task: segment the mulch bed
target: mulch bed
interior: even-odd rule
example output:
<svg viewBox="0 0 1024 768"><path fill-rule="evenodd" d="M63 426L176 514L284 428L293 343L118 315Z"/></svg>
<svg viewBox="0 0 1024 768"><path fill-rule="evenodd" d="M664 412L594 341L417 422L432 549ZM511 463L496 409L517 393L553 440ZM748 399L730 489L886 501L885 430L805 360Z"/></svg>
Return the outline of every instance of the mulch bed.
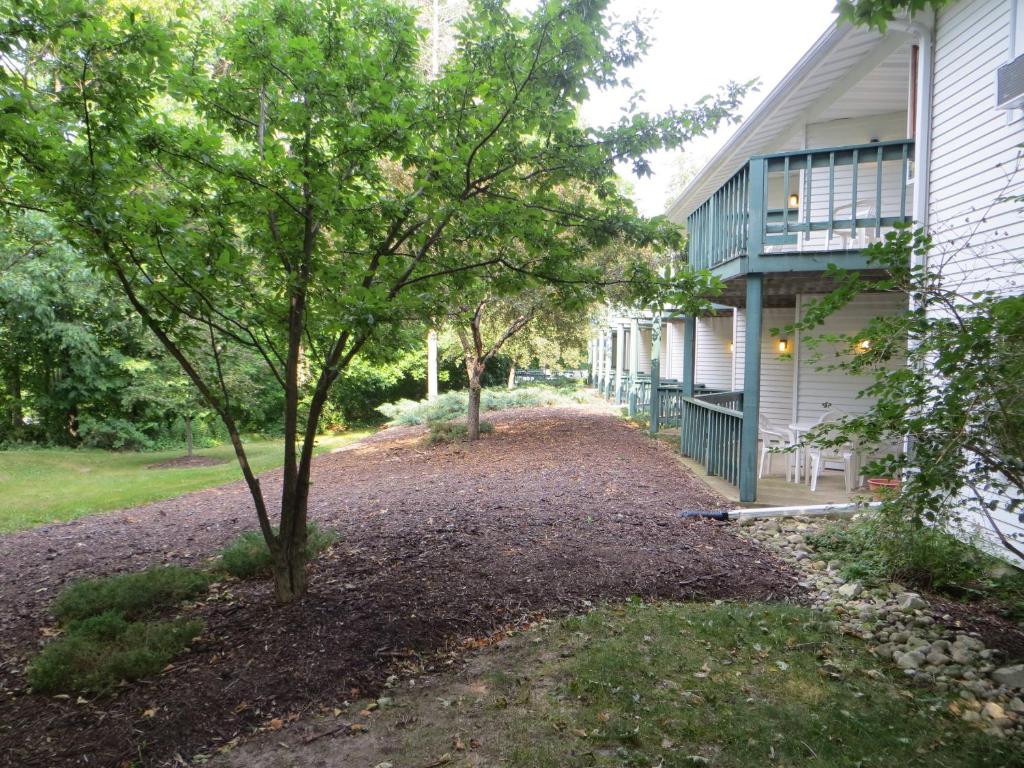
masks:
<svg viewBox="0 0 1024 768"><path fill-rule="evenodd" d="M555 615L584 609L592 602L634 596L679 599L802 599L796 575L770 553L736 536L727 524L678 517L679 510L721 509L728 505L679 464L671 450L602 409L521 409L488 416L497 429L477 445L426 446L417 430L382 434L355 449L319 457L315 466L310 518L341 533L341 541L313 566L310 594L296 605L276 607L265 582L226 582L187 612L205 620L208 627L193 649L157 679L130 685L113 697L78 702L26 693L23 666L43 642L49 603L62 586L79 577L137 570L160 563L203 564L237 533L256 526L245 487L234 484L128 510L0 537L0 763L27 767L161 765L181 764L259 726L379 691L388 674L440 664L438 653L540 614ZM268 496L276 495L279 480L268 474L262 480Z"/></svg>
<svg viewBox="0 0 1024 768"><path fill-rule="evenodd" d="M227 463L225 459L210 457L209 456L183 456L160 462L147 465L147 468L152 469L185 468L214 466Z"/></svg>

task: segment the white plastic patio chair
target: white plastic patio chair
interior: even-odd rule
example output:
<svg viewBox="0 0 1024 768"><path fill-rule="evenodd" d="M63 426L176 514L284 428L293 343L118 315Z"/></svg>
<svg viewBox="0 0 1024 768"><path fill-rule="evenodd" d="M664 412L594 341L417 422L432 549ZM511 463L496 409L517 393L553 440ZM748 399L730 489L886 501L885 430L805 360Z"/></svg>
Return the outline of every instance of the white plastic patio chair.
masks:
<svg viewBox="0 0 1024 768"><path fill-rule="evenodd" d="M763 478L766 463L770 475L772 469L773 452L792 446L794 442L793 434L787 429L773 425L764 414L759 414L759 438L762 444L758 472L758 479ZM788 454L784 456L786 460L786 481L790 482L792 462L791 458Z"/></svg>
<svg viewBox="0 0 1024 768"><path fill-rule="evenodd" d="M842 463L845 489L847 493L852 492L857 484L857 475L858 470L857 453L852 444L847 443L842 445L825 448L817 445L811 445L809 449L809 457L811 465L809 474L810 490L815 493L817 484L821 471L829 463ZM837 421L847 415L839 411L831 410L825 412L818 421L818 425ZM834 436L834 431L829 430L825 437Z"/></svg>

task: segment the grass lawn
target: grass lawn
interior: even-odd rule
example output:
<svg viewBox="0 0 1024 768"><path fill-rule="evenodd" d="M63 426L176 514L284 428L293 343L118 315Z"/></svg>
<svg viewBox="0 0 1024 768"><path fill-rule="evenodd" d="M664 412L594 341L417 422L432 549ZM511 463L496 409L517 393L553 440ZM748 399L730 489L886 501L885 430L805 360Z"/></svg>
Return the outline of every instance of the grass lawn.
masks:
<svg viewBox="0 0 1024 768"><path fill-rule="evenodd" d="M151 469L147 466L183 456L183 448L160 452L120 453L90 449L35 449L0 451L0 532L8 532L46 523L64 521L96 512L127 507L175 496L190 491L214 486L241 479L241 473L230 445L197 450L195 455L223 459L225 463L212 466ZM245 442L253 471L262 472L282 464L282 442L278 440L254 440ZM319 437L317 452L324 452L366 436L369 430Z"/></svg>
<svg viewBox="0 0 1024 768"><path fill-rule="evenodd" d="M952 695L913 685L893 664L870 655L862 641L839 634L822 616L802 607L784 604L648 604L632 601L601 608L583 616L543 624L476 655L458 674L441 674L421 686L396 685L379 711L363 711L360 737L348 733L314 742L309 734L339 729L329 717L304 732L266 734L212 765L218 768L299 768L329 757L332 765L445 765L454 768L494 764L510 768L680 768L703 765L718 768L784 767L789 768L1007 768L1024 765L1019 741L992 737L950 713ZM353 720L355 712L342 712L341 721Z"/></svg>

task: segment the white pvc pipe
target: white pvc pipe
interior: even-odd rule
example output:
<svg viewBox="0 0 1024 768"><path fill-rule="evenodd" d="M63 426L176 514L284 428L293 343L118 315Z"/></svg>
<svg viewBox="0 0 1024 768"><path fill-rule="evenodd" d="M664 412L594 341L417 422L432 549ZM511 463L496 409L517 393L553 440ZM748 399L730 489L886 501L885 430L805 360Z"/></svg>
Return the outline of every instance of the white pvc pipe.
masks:
<svg viewBox="0 0 1024 768"><path fill-rule="evenodd" d="M862 510L882 506L880 501L864 503L860 502L763 508L745 508L730 510L728 514L730 520L737 520L757 518L814 516L821 516L833 514L853 514Z"/></svg>

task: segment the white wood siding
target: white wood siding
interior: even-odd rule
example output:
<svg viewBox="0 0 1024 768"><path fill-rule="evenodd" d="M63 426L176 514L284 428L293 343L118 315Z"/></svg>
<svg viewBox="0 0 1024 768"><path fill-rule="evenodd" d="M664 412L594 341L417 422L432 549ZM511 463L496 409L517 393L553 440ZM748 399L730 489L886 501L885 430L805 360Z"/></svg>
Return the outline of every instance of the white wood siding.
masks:
<svg viewBox="0 0 1024 768"><path fill-rule="evenodd" d="M733 354L728 347L733 339L733 316L729 315L717 317L699 317L696 322L696 347L694 383L718 389L731 389L733 376Z"/></svg>
<svg viewBox="0 0 1024 768"><path fill-rule="evenodd" d="M935 240L932 263L940 266L950 283L973 289L994 289L1017 294L1024 286L1024 271L1021 266L1024 250L1024 217L1020 203L1000 199L1024 192L1024 172L1019 145L1024 143L1024 112L1009 113L995 108L995 70L1011 58L1011 4L1009 0L961 0L939 12L936 27L934 83L929 181L929 226Z"/></svg>
<svg viewBox="0 0 1024 768"><path fill-rule="evenodd" d="M833 344L808 345L806 338L826 334L853 334L863 329L873 317L895 314L906 308L906 298L899 294L862 294L831 316L822 327L806 333L800 340L798 381L795 420L799 422L816 419L827 410L832 409L851 414L865 413L874 401L859 397L859 393L873 381L872 376L853 376L844 371L827 369L831 366L849 358L853 351ZM800 298L802 307L821 296L805 295ZM892 366L897 367L905 364L905 357L892 360Z"/></svg>
<svg viewBox="0 0 1024 768"><path fill-rule="evenodd" d="M639 334L640 339L639 356L639 364L638 373L642 374L649 375L651 370L651 330L648 328L641 328Z"/></svg>
<svg viewBox="0 0 1024 768"><path fill-rule="evenodd" d="M995 108L995 69L1012 59L1011 0L961 0L940 11L936 24L934 84L929 180L929 227L935 242L930 264L941 269L948 285L970 290L994 290L1018 295L1024 288L1024 216L1021 203L1008 201L1007 197L1024 194L1024 175L1020 146L1024 141L1024 109L1009 113ZM1024 542L1024 529L1015 516L1000 508L993 515L1004 534ZM999 544L989 524L979 516L968 516L965 522L988 539L997 555L1010 556Z"/></svg>
<svg viewBox="0 0 1024 768"><path fill-rule="evenodd" d="M785 426L792 422L794 375L794 362L792 357L793 339L789 338L790 344L790 352L789 356L779 353L777 346L779 338L770 334L770 329L783 327L795 321L795 310L791 308L771 308L763 310L761 344L761 373L760 410L773 424Z"/></svg>
<svg viewBox="0 0 1024 768"><path fill-rule="evenodd" d="M681 379L683 368L684 334L683 327L685 323L681 320L673 320L663 323L663 345L661 363L661 377L667 379Z"/></svg>

